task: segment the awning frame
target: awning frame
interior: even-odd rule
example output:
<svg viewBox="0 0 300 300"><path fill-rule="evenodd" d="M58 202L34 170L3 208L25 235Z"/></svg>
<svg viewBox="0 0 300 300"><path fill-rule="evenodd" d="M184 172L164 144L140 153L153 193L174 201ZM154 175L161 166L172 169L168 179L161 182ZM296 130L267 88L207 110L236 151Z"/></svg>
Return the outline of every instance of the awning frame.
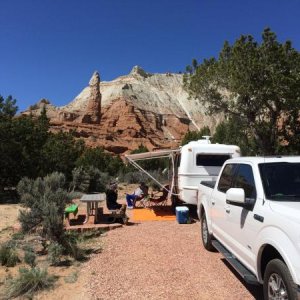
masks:
<svg viewBox="0 0 300 300"><path fill-rule="evenodd" d="M173 190L175 182L174 173L175 175L175 156L180 153L180 149L174 149L172 150L163 150L148 152L139 153L135 154L131 154L125 155L125 157L131 165L132 165L138 170L144 173L145 174L155 182L163 189L167 190L169 194L169 198L171 195L176 196L179 194L173 193ZM161 158L167 158L167 157L171 159L172 165L172 176L171 187L168 191L162 183L161 183L148 172L137 163L137 161L154 159Z"/></svg>

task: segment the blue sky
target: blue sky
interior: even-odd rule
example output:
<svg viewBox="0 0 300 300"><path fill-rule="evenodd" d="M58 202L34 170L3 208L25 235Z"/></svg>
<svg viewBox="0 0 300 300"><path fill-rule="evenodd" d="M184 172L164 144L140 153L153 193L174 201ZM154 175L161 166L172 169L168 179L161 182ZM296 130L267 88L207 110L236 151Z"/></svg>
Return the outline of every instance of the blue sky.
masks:
<svg viewBox="0 0 300 300"><path fill-rule="evenodd" d="M276 33L280 41L292 40L294 48L300 50L299 30L300 26L300 0L186 0L35 0L0 0L0 94L5 97L11 95L16 98L19 109L23 110L40 99L47 98L55 105L66 105L87 85L92 73L96 70L100 71L101 80L107 81L128 73L134 65L139 65L147 71L155 73L184 71L194 57L200 62L204 58L217 56L226 40L232 43L242 34L252 34L258 41L264 28L269 26Z"/></svg>

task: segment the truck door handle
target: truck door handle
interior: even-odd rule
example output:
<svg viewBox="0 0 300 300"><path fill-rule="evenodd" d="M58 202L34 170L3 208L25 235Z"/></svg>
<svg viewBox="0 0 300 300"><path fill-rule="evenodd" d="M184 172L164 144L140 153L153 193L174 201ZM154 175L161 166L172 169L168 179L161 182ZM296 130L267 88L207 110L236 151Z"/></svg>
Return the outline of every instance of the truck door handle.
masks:
<svg viewBox="0 0 300 300"><path fill-rule="evenodd" d="M225 208L226 213L230 213L230 208Z"/></svg>
<svg viewBox="0 0 300 300"><path fill-rule="evenodd" d="M212 205L215 205L215 201L212 201Z"/></svg>

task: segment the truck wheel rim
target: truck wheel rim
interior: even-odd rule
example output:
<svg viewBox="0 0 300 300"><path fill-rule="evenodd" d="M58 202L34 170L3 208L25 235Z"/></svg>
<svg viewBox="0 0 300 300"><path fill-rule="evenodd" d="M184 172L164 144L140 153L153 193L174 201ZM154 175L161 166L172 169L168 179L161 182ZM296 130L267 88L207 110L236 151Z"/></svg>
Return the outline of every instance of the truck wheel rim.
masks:
<svg viewBox="0 0 300 300"><path fill-rule="evenodd" d="M203 219L202 224L202 234L204 242L207 243L208 236L207 227L206 221L207 220Z"/></svg>
<svg viewBox="0 0 300 300"><path fill-rule="evenodd" d="M268 283L268 299L273 300L281 300L288 299L288 295L286 287L282 279L278 274L274 273L270 276Z"/></svg>

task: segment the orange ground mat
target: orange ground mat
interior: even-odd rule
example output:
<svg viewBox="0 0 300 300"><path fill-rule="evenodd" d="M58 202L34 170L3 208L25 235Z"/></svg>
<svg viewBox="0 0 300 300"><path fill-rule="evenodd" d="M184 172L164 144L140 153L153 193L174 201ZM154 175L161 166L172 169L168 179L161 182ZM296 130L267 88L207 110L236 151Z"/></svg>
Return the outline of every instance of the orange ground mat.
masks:
<svg viewBox="0 0 300 300"><path fill-rule="evenodd" d="M133 210L132 219L134 221L172 221L176 220L176 217L174 213L171 208L165 207L159 207L157 208L136 208Z"/></svg>

